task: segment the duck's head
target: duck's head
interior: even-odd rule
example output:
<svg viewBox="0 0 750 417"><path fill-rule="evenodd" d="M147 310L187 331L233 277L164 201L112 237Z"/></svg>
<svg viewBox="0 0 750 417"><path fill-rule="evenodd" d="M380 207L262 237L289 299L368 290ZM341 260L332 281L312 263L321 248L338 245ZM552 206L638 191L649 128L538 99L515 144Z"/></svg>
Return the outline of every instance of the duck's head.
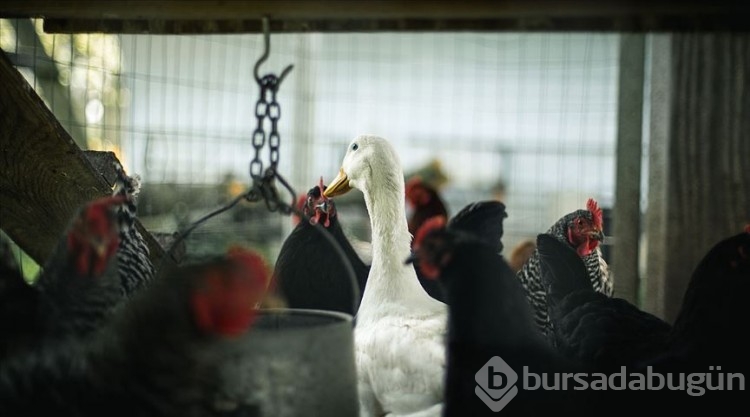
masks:
<svg viewBox="0 0 750 417"><path fill-rule="evenodd" d="M378 176L378 183L388 184L399 187L398 179L402 180L400 185L403 189L403 174L398 156L388 141L380 137L368 135L364 135L354 139L349 145L338 175L324 191L324 195L328 198L344 194L354 188L367 192L372 186L374 177Z"/></svg>

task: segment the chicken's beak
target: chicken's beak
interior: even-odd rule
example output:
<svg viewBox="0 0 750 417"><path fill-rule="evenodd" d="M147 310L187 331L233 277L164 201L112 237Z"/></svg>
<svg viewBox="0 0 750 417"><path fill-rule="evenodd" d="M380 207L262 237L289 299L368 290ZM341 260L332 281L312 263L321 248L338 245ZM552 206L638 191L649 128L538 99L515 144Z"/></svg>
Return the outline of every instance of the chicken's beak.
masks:
<svg viewBox="0 0 750 417"><path fill-rule="evenodd" d="M342 167L339 172L338 176L328 186L323 193L325 197L329 198L347 193L351 190L348 178Z"/></svg>
<svg viewBox="0 0 750 417"><path fill-rule="evenodd" d="M407 258L404 263L406 265L408 265L416 262L418 258L418 254L417 256L416 252L412 252Z"/></svg>
<svg viewBox="0 0 750 417"><path fill-rule="evenodd" d="M595 229L591 231L590 236L595 239L601 242L603 242L605 237L603 231L598 229Z"/></svg>
<svg viewBox="0 0 750 417"><path fill-rule="evenodd" d="M108 249L108 245L106 241L94 238L89 239L90 246L93 248L94 253L100 258L105 257Z"/></svg>

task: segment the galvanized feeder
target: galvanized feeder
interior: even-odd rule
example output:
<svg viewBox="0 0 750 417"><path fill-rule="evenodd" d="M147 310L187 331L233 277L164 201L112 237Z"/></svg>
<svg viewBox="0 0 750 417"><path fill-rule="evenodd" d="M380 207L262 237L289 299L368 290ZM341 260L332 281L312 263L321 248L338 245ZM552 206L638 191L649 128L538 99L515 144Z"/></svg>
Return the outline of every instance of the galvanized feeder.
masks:
<svg viewBox="0 0 750 417"><path fill-rule="evenodd" d="M225 386L222 391L229 394L231 399L255 410L254 415L280 417L300 416L311 417L353 417L359 414L352 316L343 313L319 310L293 309L264 309L243 342L242 352L235 366L222 370Z"/></svg>

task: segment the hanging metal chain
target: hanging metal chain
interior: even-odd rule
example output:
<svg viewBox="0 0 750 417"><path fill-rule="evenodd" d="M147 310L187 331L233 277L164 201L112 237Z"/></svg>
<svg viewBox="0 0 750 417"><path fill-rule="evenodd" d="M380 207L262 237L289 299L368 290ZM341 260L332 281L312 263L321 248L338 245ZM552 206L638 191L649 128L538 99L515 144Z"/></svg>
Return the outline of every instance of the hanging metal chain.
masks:
<svg viewBox="0 0 750 417"><path fill-rule="evenodd" d="M277 100L277 95L280 84L294 66L290 65L283 70L280 76L268 74L261 78L258 74L259 66L267 59L269 52L269 19L264 16L263 25L265 40L264 53L256 63L254 70L255 79L261 91L255 109L257 124L252 136L252 143L254 150L254 156L250 163L250 174L253 182L250 189L245 193L236 197L232 201L202 217L180 232L162 261L160 269L168 265L173 260L171 256L177 246L189 236L192 231L210 219L232 208L243 199L253 202L264 200L270 211L278 211L285 214L295 213L306 222L311 221L307 215L295 207L296 193L286 179L277 172L280 149L280 135L278 131L278 122L281 116L281 108ZM344 251L335 239L322 225L315 223L315 227L330 244L344 264L352 284L354 304L356 307L359 302L359 293L353 268ZM270 166L264 170L261 154L268 140ZM290 199L289 204L281 199L275 185L278 182L289 193ZM271 129L267 136L264 125L266 119L270 120Z"/></svg>
<svg viewBox="0 0 750 417"><path fill-rule="evenodd" d="M268 74L262 78L259 84L260 90L260 95L256 104L255 111L255 115L257 122L252 138L252 142L255 152L254 157L251 161L250 166L250 176L256 181L262 178L263 174L263 162L261 159L261 152L268 139L269 149L270 170L276 171L279 159L280 137L278 130L278 122L281 116L281 108L276 98L281 78L277 77L273 74ZM267 137L264 125L265 119L269 119L271 124L270 134Z"/></svg>
<svg viewBox="0 0 750 417"><path fill-rule="evenodd" d="M278 173L277 169L279 161L281 139L278 130L278 122L281 116L281 108L277 100L277 95L280 84L294 66L290 65L283 70L280 76L271 73L261 77L258 74L259 67L268 57L270 50L269 20L265 17L263 21L264 37L264 53L255 64L254 71L255 80L259 87L259 96L255 108L256 126L252 136L252 143L254 150L254 156L250 163L249 171L253 182L252 187L246 195L246 200L253 201L265 200L269 210L275 211L286 206L279 198L274 182L277 178L292 195L294 201L294 192L288 184ZM264 170L264 166L261 156L262 151L268 141L270 166ZM270 122L270 133L266 133L265 122L267 118Z"/></svg>
<svg viewBox="0 0 750 417"><path fill-rule="evenodd" d="M269 152L270 168L276 172L279 157L280 137L278 130L278 122L281 116L281 109L276 99L276 94L278 90L278 83L280 80L276 82L276 88L270 90L271 95L271 99L267 109L267 116L271 122L271 131L268 139L269 141Z"/></svg>

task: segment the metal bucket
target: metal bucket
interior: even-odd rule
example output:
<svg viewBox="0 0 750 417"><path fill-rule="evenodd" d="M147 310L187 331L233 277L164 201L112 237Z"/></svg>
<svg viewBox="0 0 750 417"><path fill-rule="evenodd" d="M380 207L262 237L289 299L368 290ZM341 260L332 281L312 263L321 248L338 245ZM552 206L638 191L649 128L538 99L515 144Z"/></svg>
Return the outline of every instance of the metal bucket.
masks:
<svg viewBox="0 0 750 417"><path fill-rule="evenodd" d="M352 316L342 313L319 310L291 309L264 309L243 342L237 361L229 361L233 365L223 370L224 392L231 400L253 409L252 415L267 417L315 416L328 417L356 417L359 413Z"/></svg>

